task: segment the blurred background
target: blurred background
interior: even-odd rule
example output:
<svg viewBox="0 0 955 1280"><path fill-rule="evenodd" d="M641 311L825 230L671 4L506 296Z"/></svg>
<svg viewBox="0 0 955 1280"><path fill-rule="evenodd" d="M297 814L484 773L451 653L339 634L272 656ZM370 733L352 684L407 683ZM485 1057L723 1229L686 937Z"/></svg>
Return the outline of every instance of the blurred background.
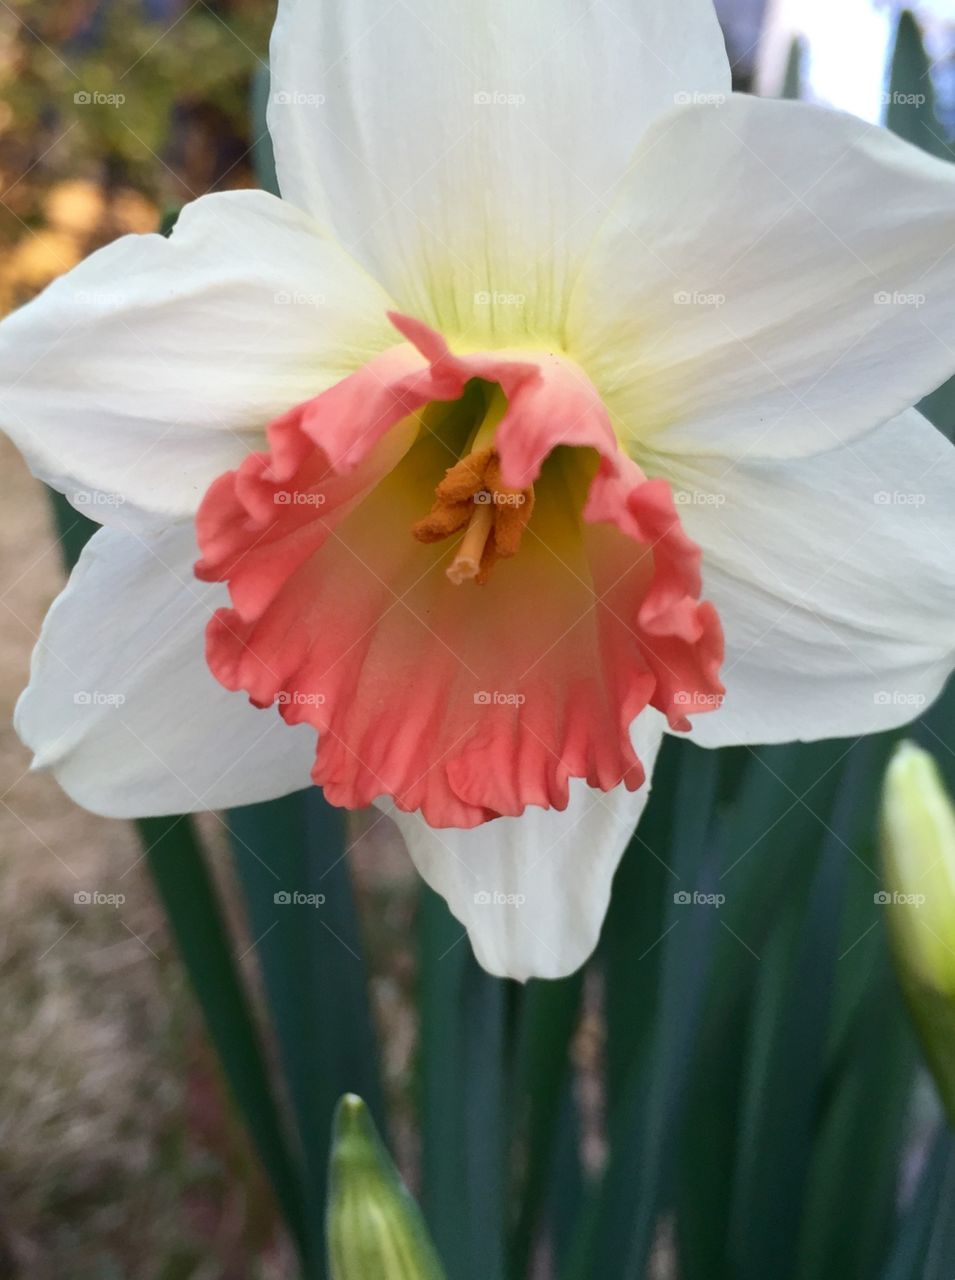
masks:
<svg viewBox="0 0 955 1280"><path fill-rule="evenodd" d="M5 524L0 550L0 1070L0 1277L60 1280L243 1280L297 1275L273 1201L230 1103L132 826L97 819L74 808L48 776L27 774L28 758L9 725L43 615L63 582L62 539L74 536L75 516L57 526L47 496L0 437L0 502ZM97 247L124 233L154 231L167 212L208 191L255 186L262 158L261 115L249 106L260 95L273 7L262 0L17 0L0 2L0 314L16 307ZM781 94L798 48L802 94L879 121L886 115L886 68L900 5L867 0L719 0L738 89ZM391 1145L414 1183L419 1158L408 1103L416 1052L415 951L409 940L416 883L407 863L380 828L363 840L360 818L350 830L383 1081L392 1116ZM955 2L915 4L929 54L940 139L955 130ZM598 1062L603 1051L603 1022L586 998L572 1043L586 1161L600 1161ZM225 876L220 885L237 939L238 964L255 991L257 941ZM222 823L210 814L200 824L213 855L226 843ZM83 901L93 891L113 898L108 904Z"/></svg>

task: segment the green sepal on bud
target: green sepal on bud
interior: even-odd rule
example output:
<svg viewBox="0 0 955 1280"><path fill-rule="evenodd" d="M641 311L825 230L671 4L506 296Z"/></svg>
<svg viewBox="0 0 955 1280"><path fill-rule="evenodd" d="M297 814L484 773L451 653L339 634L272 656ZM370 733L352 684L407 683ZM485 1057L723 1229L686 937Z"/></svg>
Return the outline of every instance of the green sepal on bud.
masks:
<svg viewBox="0 0 955 1280"><path fill-rule="evenodd" d="M955 1124L955 809L932 755L910 742L903 742L896 750L885 775L882 809L882 861L886 892L879 896L888 908L889 933L897 971L922 1048L950 1120Z"/></svg>
<svg viewBox="0 0 955 1280"><path fill-rule="evenodd" d="M367 1107L359 1097L348 1094L340 1100L334 1118L330 1158L327 1230L330 1280L446 1280L418 1206L406 1188L375 1127Z"/></svg>

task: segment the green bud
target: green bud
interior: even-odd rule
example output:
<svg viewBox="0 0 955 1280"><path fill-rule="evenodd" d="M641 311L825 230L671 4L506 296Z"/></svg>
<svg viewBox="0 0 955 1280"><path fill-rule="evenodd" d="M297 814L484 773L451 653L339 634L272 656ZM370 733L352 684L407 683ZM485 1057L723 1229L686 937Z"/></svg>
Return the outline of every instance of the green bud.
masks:
<svg viewBox="0 0 955 1280"><path fill-rule="evenodd" d="M898 974L927 1060L950 1118L955 1122L955 810L933 757L909 741L899 745L886 771L882 811L882 846L885 892L877 896L887 907L889 932Z"/></svg>
<svg viewBox="0 0 955 1280"><path fill-rule="evenodd" d="M327 1231L331 1280L446 1280L419 1209L401 1179L378 1134L366 1106L358 1096L347 1094L339 1102L334 1119L330 1159Z"/></svg>

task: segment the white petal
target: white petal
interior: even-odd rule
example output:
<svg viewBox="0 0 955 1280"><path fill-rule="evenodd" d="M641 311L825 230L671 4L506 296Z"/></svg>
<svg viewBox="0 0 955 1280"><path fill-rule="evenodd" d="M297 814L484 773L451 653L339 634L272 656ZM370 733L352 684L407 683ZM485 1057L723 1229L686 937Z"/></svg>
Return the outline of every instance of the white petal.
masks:
<svg viewBox="0 0 955 1280"><path fill-rule="evenodd" d="M272 87L269 118L282 194L324 221L394 294L402 308L448 331L519 332L553 324L563 304L563 283L605 212L641 134L654 117L694 93L727 95L730 79L725 49L710 0L650 3L645 0L546 0L349 0L348 5L281 0L270 52Z"/></svg>
<svg viewBox="0 0 955 1280"><path fill-rule="evenodd" d="M852 117L801 104L735 97L720 107L686 106L657 123L641 147L615 215L603 230L572 300L567 342L638 449L762 457L806 456L832 447L901 412L941 383L955 368L955 167L927 156L889 133Z"/></svg>
<svg viewBox="0 0 955 1280"><path fill-rule="evenodd" d="M305 726L287 727L274 709L258 710L241 694L229 693L211 677L204 660L204 627L213 609L226 602L223 588L195 582L191 566L197 555L191 524L138 537L107 528L92 537L67 585L50 610L34 653L30 684L17 706L16 727L21 738L36 754L34 767L49 768L76 803L108 817L139 817L241 805L271 798L307 786L315 749L315 732Z"/></svg>
<svg viewBox="0 0 955 1280"><path fill-rule="evenodd" d="M420 875L447 900L450 910L466 928L479 963L490 973L523 981L533 977L558 978L577 970L595 948L609 901L613 875L648 799L651 776L665 721L649 708L638 718L633 729L634 746L647 772L648 783L635 794L620 788L605 794L592 789L579 779L571 784L570 803L564 812L529 807L521 818L501 818L472 830L432 829L419 816L388 809L400 828Z"/></svg>
<svg viewBox="0 0 955 1280"><path fill-rule="evenodd" d="M691 461L672 457L666 461L685 527L704 549L704 591L720 611L728 644L723 676L728 690L723 709L694 718L693 739L706 746L822 739L875 732L915 719L937 694L955 663L955 449L914 409L847 446L807 460L729 464L717 459Z"/></svg>
<svg viewBox="0 0 955 1280"><path fill-rule="evenodd" d="M384 313L389 301L373 281L296 209L265 193L246 191L206 196L185 208L171 238L128 235L97 252L0 325L0 425L26 455L32 469L100 522L130 524L142 511L176 518L193 513L209 482L261 444L261 432L272 418L339 379L396 339Z"/></svg>

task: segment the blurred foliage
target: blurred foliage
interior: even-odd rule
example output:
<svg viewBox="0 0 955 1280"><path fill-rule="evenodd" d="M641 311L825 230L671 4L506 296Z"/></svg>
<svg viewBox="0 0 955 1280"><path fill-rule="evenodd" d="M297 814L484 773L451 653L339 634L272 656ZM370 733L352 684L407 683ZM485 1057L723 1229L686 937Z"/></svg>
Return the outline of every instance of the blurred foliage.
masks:
<svg viewBox="0 0 955 1280"><path fill-rule="evenodd" d="M253 74L263 68L273 7L254 0L229 0L211 5L202 0L107 0L51 4L46 0L20 0L16 10L0 5L0 289L0 315L30 298L45 284L118 235L155 229L160 208L179 205L210 190L254 185L248 106Z"/></svg>
<svg viewBox="0 0 955 1280"><path fill-rule="evenodd" d="M263 60L272 18L272 6L240 0L216 4L134 0L102 0L97 4L75 2L52 6L45 0L21 0L15 19L8 17L0 75L0 95L8 106L7 129L13 127L40 151L52 141L58 150L57 164L68 163L72 173L86 167L100 167L145 189L156 188L158 163L172 147L172 170L205 167L222 156L225 145L246 138L249 81L253 68ZM190 155L196 130L214 139L211 157ZM211 175L213 184L221 180L221 173Z"/></svg>

